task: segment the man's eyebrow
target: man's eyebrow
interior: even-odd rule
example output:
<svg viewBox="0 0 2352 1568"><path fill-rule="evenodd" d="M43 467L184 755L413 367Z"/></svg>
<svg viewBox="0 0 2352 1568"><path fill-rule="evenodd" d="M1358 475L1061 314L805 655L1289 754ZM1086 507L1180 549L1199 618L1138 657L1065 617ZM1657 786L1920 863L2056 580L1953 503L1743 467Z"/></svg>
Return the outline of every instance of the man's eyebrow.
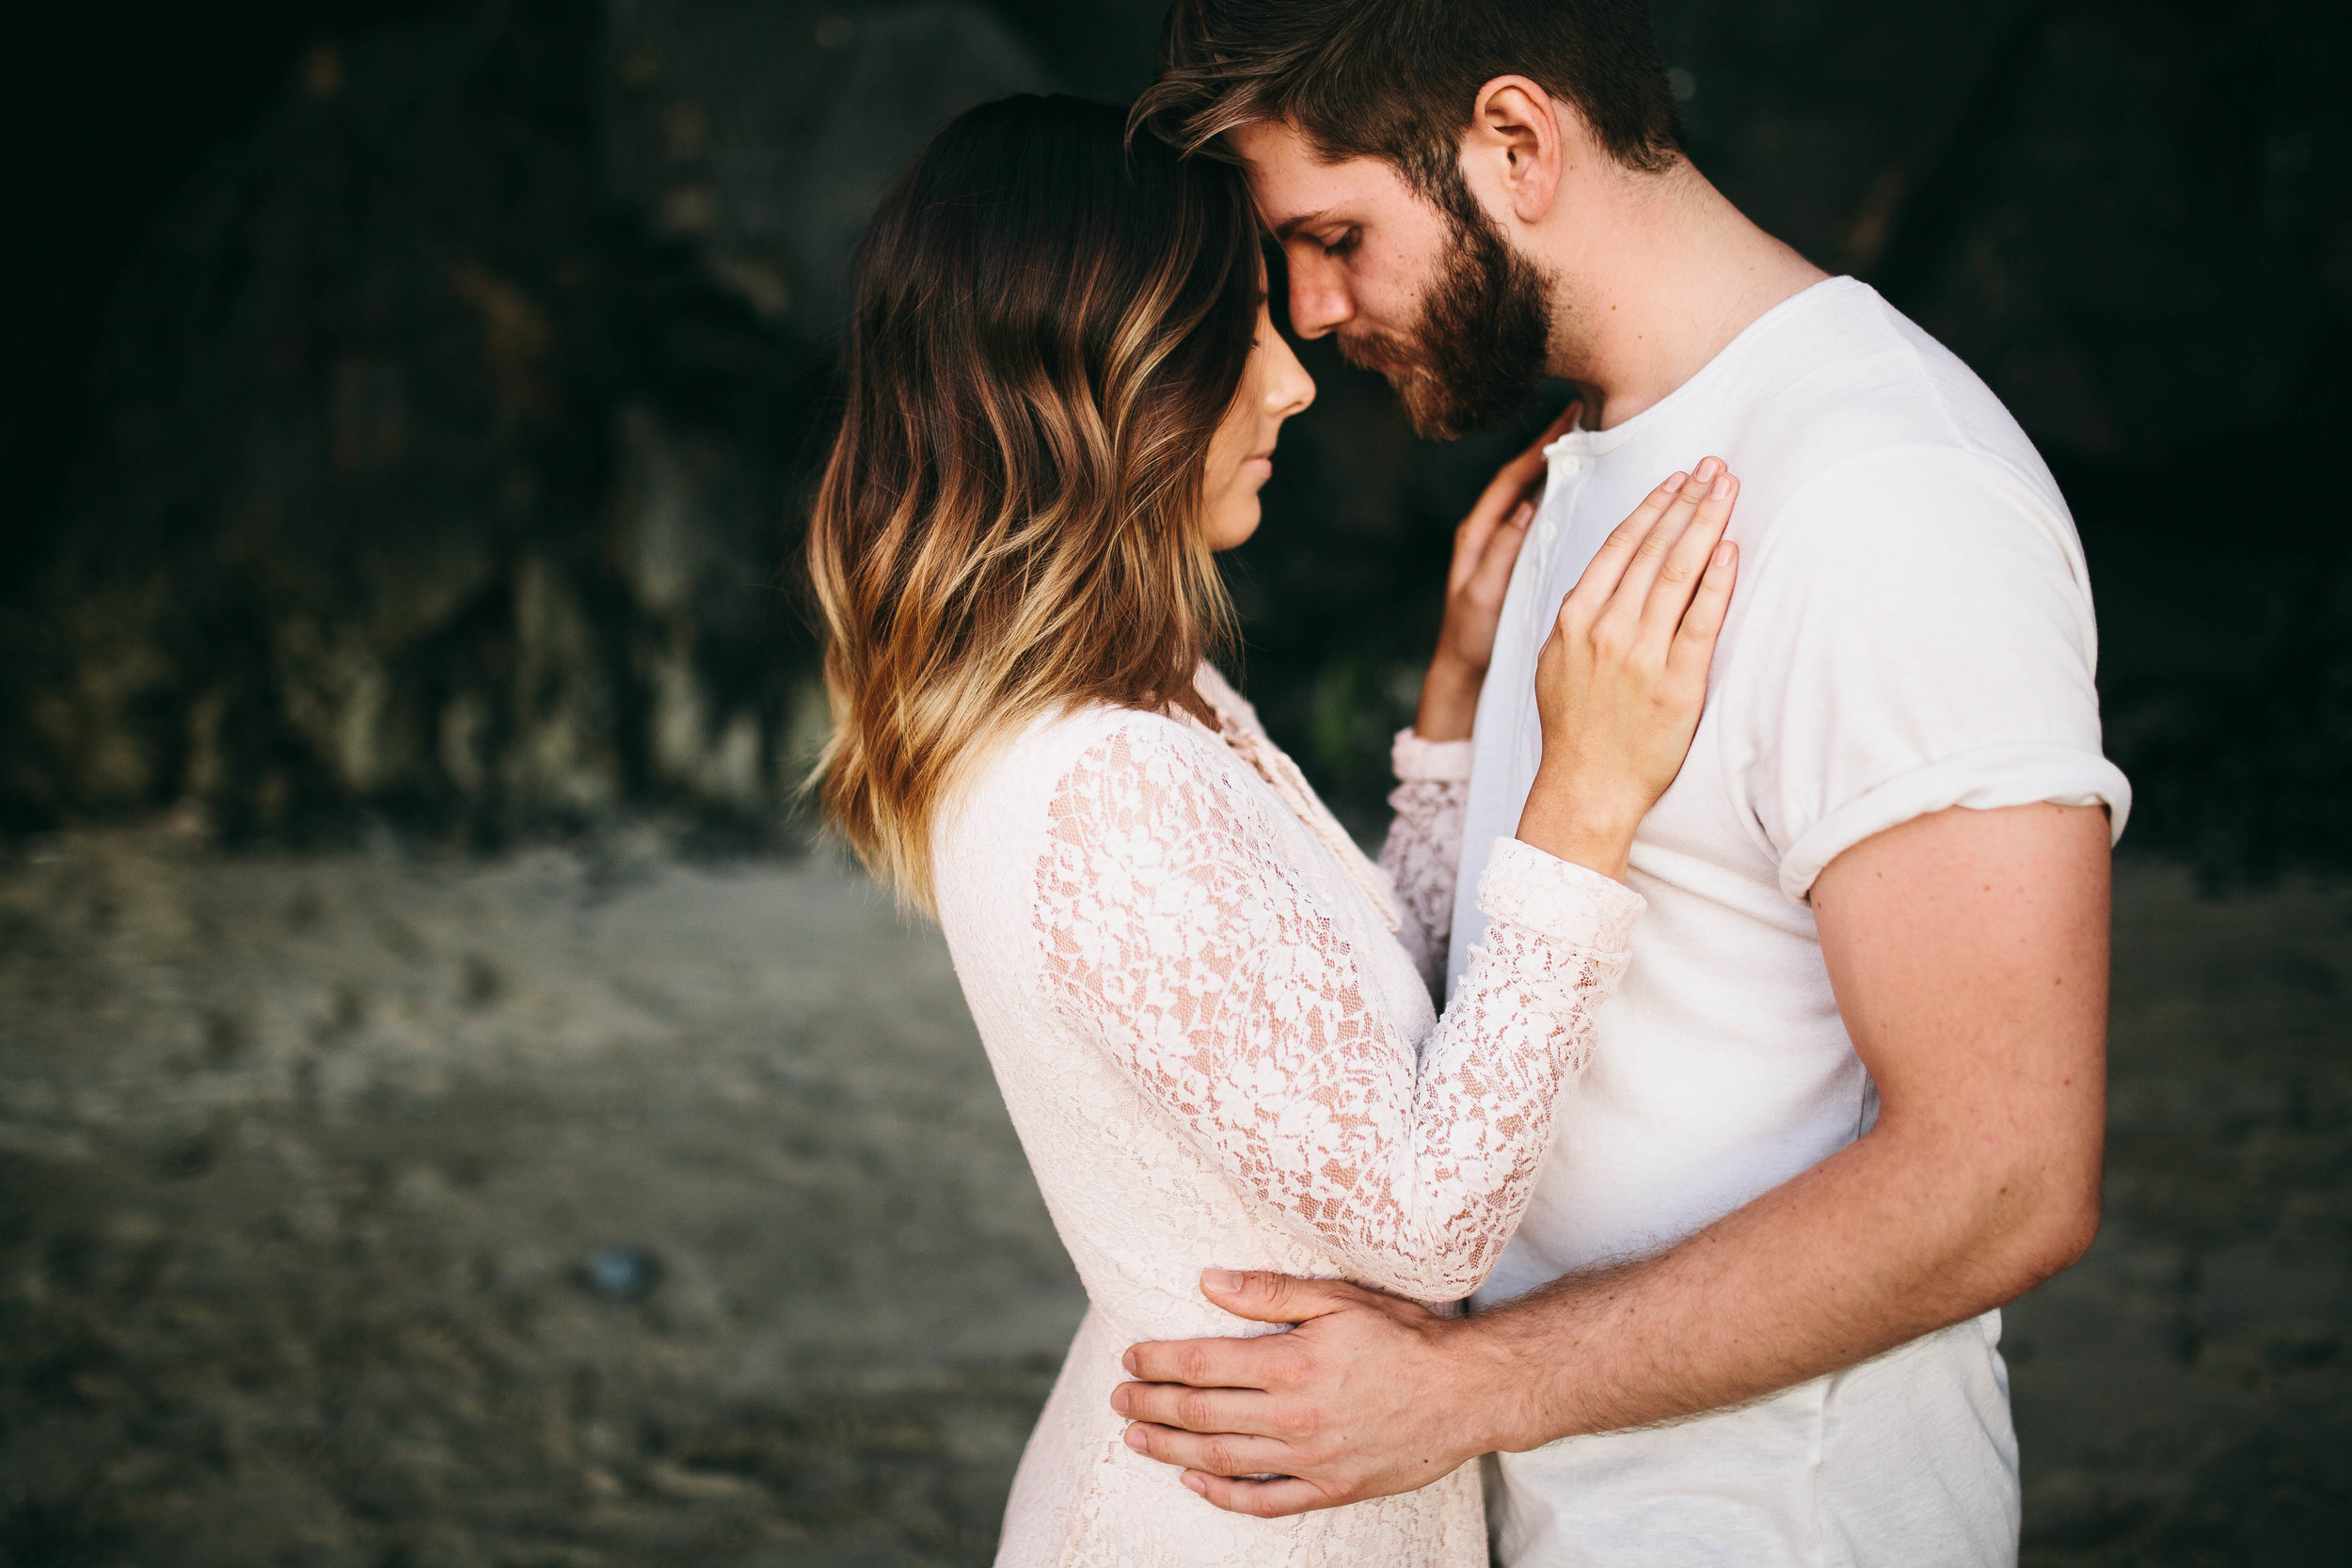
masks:
<svg viewBox="0 0 2352 1568"><path fill-rule="evenodd" d="M1324 218L1331 211L1328 207L1287 218L1274 228L1272 231L1278 242L1287 242L1301 229Z"/></svg>

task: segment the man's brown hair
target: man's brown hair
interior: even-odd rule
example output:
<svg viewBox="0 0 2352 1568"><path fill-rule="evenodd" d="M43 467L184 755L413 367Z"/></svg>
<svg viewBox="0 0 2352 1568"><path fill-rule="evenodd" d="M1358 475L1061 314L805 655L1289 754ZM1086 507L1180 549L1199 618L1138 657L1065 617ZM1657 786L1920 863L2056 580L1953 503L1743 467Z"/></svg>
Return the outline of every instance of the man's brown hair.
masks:
<svg viewBox="0 0 2352 1568"><path fill-rule="evenodd" d="M1137 100L1133 119L1186 153L1209 149L1225 132L1261 120L1290 121L1327 158L1375 156L1391 164L1424 197L1443 206L1455 205L1460 145L1480 87L1499 75L1522 74L1573 107L1609 155L1635 171L1661 172L1680 154L1681 128L1645 0L1175 0L1162 30L1160 78Z"/></svg>

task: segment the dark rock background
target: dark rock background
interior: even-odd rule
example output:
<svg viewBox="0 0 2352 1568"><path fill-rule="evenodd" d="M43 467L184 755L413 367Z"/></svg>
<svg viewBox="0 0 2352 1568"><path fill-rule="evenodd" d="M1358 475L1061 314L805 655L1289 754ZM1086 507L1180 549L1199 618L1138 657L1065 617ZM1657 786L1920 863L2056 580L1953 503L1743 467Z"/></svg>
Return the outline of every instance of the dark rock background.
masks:
<svg viewBox="0 0 2352 1568"><path fill-rule="evenodd" d="M1148 75L1155 1L92 0L0 23L0 142L19 197L0 254L0 1564L983 1561L1008 1466L1069 1323L1070 1287L940 963L836 868L733 856L807 840L793 787L820 719L789 559L824 428L847 256L873 194L931 128L970 102L1040 86L1123 98ZM2119 926L2114 1165L2100 1250L2011 1314L2036 1562L2336 1561L2352 1524L2343 1337L2352 1315L2352 1109L2339 1021L2352 920L2325 879L2352 863L2352 574L2338 455L2352 410L2352 150L2347 11L2320 0L1940 0L1894 11L1851 0L1659 0L1656 16L1700 164L1745 208L1826 266L1870 278L1982 372L2042 443L2076 509L2100 594L2109 744L2140 790ZM1233 564L1249 639L1242 677L1278 734L1356 821L1375 819L1387 736L1408 710L1451 522L1514 436L1416 442L1377 385L1306 344L1322 400L1288 436L1265 529Z"/></svg>
<svg viewBox="0 0 2352 1568"><path fill-rule="evenodd" d="M778 836L813 725L812 651L785 562L824 423L847 256L878 187L938 122L973 101L1041 86L1121 97L1146 78L1157 4L645 0L164 7L122 1L16 22L9 142L42 215L10 242L11 379L0 404L0 820L20 830L176 806L227 838L347 833L372 820L487 844L655 804L752 839ZM1657 12L1700 163L1744 206L1826 266L1868 277L1981 370L2045 448L2075 503L2101 590L2113 745L2142 788L2136 841L2194 852L2219 876L2343 862L2352 845L2331 802L2352 780L2343 495L2315 476L2346 420L2352 289L2341 6L2036 0L1884 9L1843 0L1668 0ZM1267 530L1234 567L1248 620L1248 681L1279 732L1359 816L1377 805L1381 739L1407 705L1448 523L1507 440L1415 442L1378 387L1314 350L1324 405L1293 434Z"/></svg>

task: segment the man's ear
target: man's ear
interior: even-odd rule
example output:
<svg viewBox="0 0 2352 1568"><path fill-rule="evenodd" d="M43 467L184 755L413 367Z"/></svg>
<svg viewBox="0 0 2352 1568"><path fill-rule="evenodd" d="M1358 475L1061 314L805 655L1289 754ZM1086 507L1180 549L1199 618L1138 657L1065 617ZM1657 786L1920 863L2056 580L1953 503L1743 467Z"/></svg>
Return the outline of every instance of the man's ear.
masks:
<svg viewBox="0 0 2352 1568"><path fill-rule="evenodd" d="M1537 223L1549 212L1565 171L1574 111L1527 77L1507 74L1489 81L1479 91L1462 151L1465 172L1474 191L1490 201L1498 198L1521 223Z"/></svg>

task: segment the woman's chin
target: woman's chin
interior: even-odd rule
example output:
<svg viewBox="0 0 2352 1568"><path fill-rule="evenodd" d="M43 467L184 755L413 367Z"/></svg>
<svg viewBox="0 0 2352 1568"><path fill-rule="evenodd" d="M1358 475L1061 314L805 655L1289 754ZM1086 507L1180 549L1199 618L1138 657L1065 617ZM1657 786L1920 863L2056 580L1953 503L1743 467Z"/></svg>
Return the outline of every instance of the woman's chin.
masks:
<svg viewBox="0 0 2352 1568"><path fill-rule="evenodd" d="M1215 519L1208 531L1209 546L1213 552L1221 552L1234 548L1248 542L1259 529L1262 519L1262 508L1255 494L1235 500L1225 513Z"/></svg>

